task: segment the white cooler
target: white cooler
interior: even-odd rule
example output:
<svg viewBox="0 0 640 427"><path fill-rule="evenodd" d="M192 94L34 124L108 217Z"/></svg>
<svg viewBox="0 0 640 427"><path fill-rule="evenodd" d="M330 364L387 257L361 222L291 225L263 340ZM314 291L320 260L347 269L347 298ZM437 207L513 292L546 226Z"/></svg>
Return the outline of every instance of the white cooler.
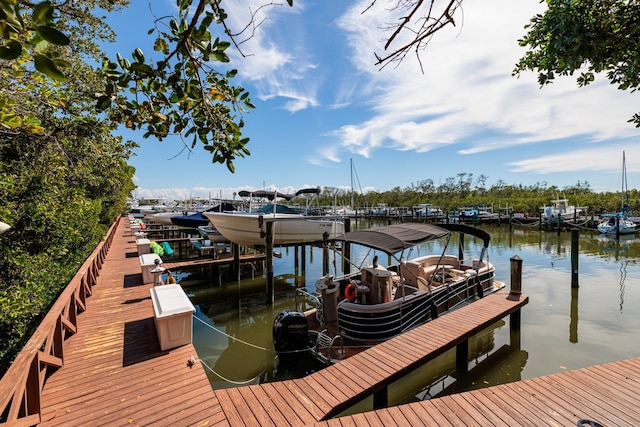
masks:
<svg viewBox="0 0 640 427"><path fill-rule="evenodd" d="M150 246L150 240L145 238L141 238L143 239L136 239L137 251L139 256L144 254L148 254L151 253Z"/></svg>
<svg viewBox="0 0 640 427"><path fill-rule="evenodd" d="M172 284L150 288L150 290L154 311L154 318L161 350L163 351L191 343L192 341L192 314L196 310L179 284Z"/></svg>
<svg viewBox="0 0 640 427"><path fill-rule="evenodd" d="M162 260L158 254L152 253L144 254L139 256L139 260L142 272L143 279L143 283L154 283L154 277L150 270L154 268L156 259L160 260L160 265L162 264Z"/></svg>

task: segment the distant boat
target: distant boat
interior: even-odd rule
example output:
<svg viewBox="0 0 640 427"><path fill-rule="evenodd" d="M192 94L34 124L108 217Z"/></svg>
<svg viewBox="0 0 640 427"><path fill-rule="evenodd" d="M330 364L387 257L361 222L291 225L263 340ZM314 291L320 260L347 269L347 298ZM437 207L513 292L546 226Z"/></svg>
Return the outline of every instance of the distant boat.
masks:
<svg viewBox="0 0 640 427"><path fill-rule="evenodd" d="M564 198L560 199L551 200L552 206L547 206L542 208L541 220L546 223L556 223L559 217L561 221L572 221L576 218L580 217L584 212L583 208L570 205L568 199Z"/></svg>
<svg viewBox="0 0 640 427"><path fill-rule="evenodd" d="M622 181L622 196L621 211L618 213L606 218L601 222L597 226L599 232L603 234L633 234L636 230L636 224L629 219L630 215L629 197L627 184L626 171L626 164L625 153L623 150Z"/></svg>
<svg viewBox="0 0 640 427"><path fill-rule="evenodd" d="M234 210L233 204L229 203L221 203L217 205L210 208L203 212L198 212L188 215L178 215L171 217L171 223L179 227L185 228L196 229L201 226L209 226L209 220L205 215L204 217L204 212L209 211L216 211L221 212L226 211L230 211Z"/></svg>
<svg viewBox="0 0 640 427"><path fill-rule="evenodd" d="M272 197L272 202L253 212L205 212L204 214L215 228L225 237L232 242L245 246L266 246L266 222L273 221L273 237L275 245L281 245L322 241L326 232L330 240L344 232L344 222L340 220L324 218L320 216L309 216L304 214L310 210L309 201L304 209L295 209L286 205L276 203L278 198L283 198L290 200L297 195L309 195L318 196L320 189L301 189L293 196L285 195L275 192L255 192L264 197L269 193Z"/></svg>
<svg viewBox="0 0 640 427"><path fill-rule="evenodd" d="M443 218L444 214L440 207L430 204L426 203L424 204L420 204L412 207L413 214L415 218L422 219L432 219Z"/></svg>

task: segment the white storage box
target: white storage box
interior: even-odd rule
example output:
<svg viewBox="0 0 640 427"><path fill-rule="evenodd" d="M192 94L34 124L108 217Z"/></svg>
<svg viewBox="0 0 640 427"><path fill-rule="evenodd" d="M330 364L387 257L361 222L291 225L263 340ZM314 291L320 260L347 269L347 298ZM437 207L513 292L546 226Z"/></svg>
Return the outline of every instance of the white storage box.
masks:
<svg viewBox="0 0 640 427"><path fill-rule="evenodd" d="M191 343L192 341L192 314L196 310L179 284L172 284L150 288L150 290L154 311L154 318L161 350L163 351Z"/></svg>
<svg viewBox="0 0 640 427"><path fill-rule="evenodd" d="M139 256L144 254L148 254L151 252L150 247L150 240L148 239L145 238L141 239L136 239L137 251Z"/></svg>
<svg viewBox="0 0 640 427"><path fill-rule="evenodd" d="M130 225L130 231L132 236L141 231L141 227L138 223L134 223Z"/></svg>
<svg viewBox="0 0 640 427"><path fill-rule="evenodd" d="M139 260L141 267L143 279L143 283L154 283L154 277L150 270L154 268L156 259L160 260L160 265L163 263L159 255L154 253L144 254L139 256Z"/></svg>

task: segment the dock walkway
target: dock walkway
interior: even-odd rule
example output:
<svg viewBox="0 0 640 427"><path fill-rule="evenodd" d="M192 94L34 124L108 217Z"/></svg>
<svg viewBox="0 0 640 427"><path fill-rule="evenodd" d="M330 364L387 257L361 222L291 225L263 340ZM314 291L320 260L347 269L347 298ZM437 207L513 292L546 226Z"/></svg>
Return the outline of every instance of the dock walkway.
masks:
<svg viewBox="0 0 640 427"><path fill-rule="evenodd" d="M494 294L347 360L300 379L213 391L202 365L187 363L196 352L192 344L161 352L155 330L149 284L143 284L135 244L125 221L121 220L90 297L86 299L86 309L77 318L77 329L64 342L63 364L47 377L42 389L38 413L30 411L25 418L5 423L12 426L32 425L34 417L44 426L105 425L162 425L277 426L395 426L418 425L451 426L485 425L508 426L520 425L531 426L547 425L574 426L581 419L594 420L608 427L640 425L640 358L611 363L349 416L331 419L344 408L368 395L384 396L384 388L392 381L422 363L453 347L463 348L468 337L526 304L526 296L508 299L505 294ZM3 377L0 391L22 386L8 384ZM1 403L5 405L5 397L0 395Z"/></svg>
<svg viewBox="0 0 640 427"><path fill-rule="evenodd" d="M78 317L78 332L65 341L64 365L49 377L43 389L41 399L41 426L132 425L181 425L213 424L225 420L204 370L198 365L189 368L187 363L192 355L198 357L192 344L161 352L155 328L150 293L151 284L143 284L135 240L131 235L126 220L121 220L91 296L86 302L86 311Z"/></svg>

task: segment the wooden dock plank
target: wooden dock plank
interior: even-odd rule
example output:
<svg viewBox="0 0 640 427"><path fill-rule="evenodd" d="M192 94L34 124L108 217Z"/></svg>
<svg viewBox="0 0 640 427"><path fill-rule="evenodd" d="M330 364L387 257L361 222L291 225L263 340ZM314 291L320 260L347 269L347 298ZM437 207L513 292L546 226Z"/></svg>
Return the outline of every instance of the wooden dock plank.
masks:
<svg viewBox="0 0 640 427"><path fill-rule="evenodd" d="M152 284L143 284L135 240L129 236L126 221L121 220L90 296L86 301L86 310L77 318L77 332L64 342L64 365L47 379L41 395L41 425L106 425L134 423L140 425L173 425L177 422L225 424L227 419L219 417L222 413L202 365L187 367L187 359L196 353L192 344L168 351L160 351L153 318L153 310L149 291Z"/></svg>
<svg viewBox="0 0 640 427"><path fill-rule="evenodd" d="M358 401L395 381L425 363L475 335L509 314L518 310L528 302L528 297L524 295L512 295L502 292L487 296L469 305L462 307L447 315L440 317L374 347L366 350L326 369L340 369L358 375L362 380L371 375L370 381L363 381L356 384L360 388L344 390L352 395L324 413L323 420L331 417ZM440 338L436 343L422 337L436 334ZM322 377L324 369L310 375ZM397 348L406 349L410 347L413 349L406 352L395 350ZM339 364L340 368L333 368Z"/></svg>
<svg viewBox="0 0 640 427"><path fill-rule="evenodd" d="M262 391L263 389L275 406L279 408L279 409L292 426L303 425L314 419L310 412L308 411L300 405L296 405L295 401L291 400L293 397L291 394L287 395L280 394L278 390L273 385L273 383L268 383L261 385Z"/></svg>
<svg viewBox="0 0 640 427"><path fill-rule="evenodd" d="M246 398L259 403L269 416L270 418L270 422L275 426L284 426L289 424L286 414L283 414L278 406L271 400L264 387L252 386L244 388L252 392L253 397L247 394Z"/></svg>

